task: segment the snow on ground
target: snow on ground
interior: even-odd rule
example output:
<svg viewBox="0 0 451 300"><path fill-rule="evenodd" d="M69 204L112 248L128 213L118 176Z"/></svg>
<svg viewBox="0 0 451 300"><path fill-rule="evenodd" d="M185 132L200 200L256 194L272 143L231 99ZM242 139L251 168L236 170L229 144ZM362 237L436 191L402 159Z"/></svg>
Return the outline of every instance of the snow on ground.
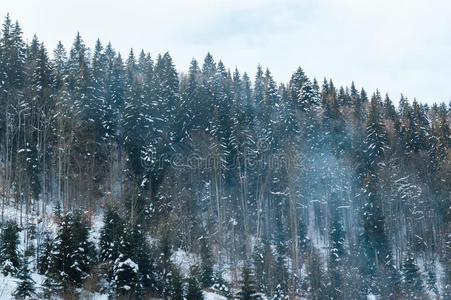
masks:
<svg viewBox="0 0 451 300"><path fill-rule="evenodd" d="M36 229L38 233L48 232L54 236L58 229L57 225L53 219L52 209L49 205L47 216L37 216L33 214L26 215L20 214L20 210L10 206L6 206L4 212L4 220L14 220L20 225L21 218L24 226L27 221L36 225ZM183 276L189 276L191 267L200 263L200 256L179 249L172 254L171 261L180 267ZM17 285L17 278L10 276L5 276L0 273L0 300L14 300L13 294ZM90 240L97 246L100 236L100 231L103 226L103 214L99 213L91 216ZM86 291L81 291L81 297L84 299L105 300L109 298L106 294L94 293L90 293ZM36 292L41 292L41 287L45 277L36 273L30 274L35 282ZM205 291L204 294L206 300L225 300L226 298L217 294ZM20 243L18 248L23 254L24 248L25 234L25 230L19 231L19 239ZM150 236L147 237L152 244L157 244L158 240ZM35 262L30 260L30 270L33 270Z"/></svg>
<svg viewBox="0 0 451 300"><path fill-rule="evenodd" d="M54 236L59 228L53 219L52 208L49 204L46 216L36 216L33 212L27 215L24 213L21 214L19 209L11 206L4 206L4 222L12 220L16 221L19 227L24 227L28 224L32 224L36 226L36 239L31 239L30 242L34 243L34 249L37 249L37 239L42 238L41 234L47 232ZM17 285L17 278L10 276L4 276L0 271L0 300L10 300L15 299L13 295ZM99 235L99 231L102 226L101 221L101 216L95 216L93 219L93 224L91 232L91 238L95 240ZM35 291L39 294L42 290L42 283L44 282L45 276L41 275L36 272L32 272L31 276L35 283ZM26 230L21 230L19 233L19 242L18 249L20 253L24 253L26 249L25 241L27 240L26 235ZM104 296L99 294L86 293L88 297L84 299L91 299L102 300L107 299L107 295ZM35 270L36 262L34 259L29 259L29 270Z"/></svg>
<svg viewBox="0 0 451 300"><path fill-rule="evenodd" d="M12 295L16 287L16 279L10 276L5 277L0 272L0 299L8 300L11 299L15 299Z"/></svg>
<svg viewBox="0 0 451 300"><path fill-rule="evenodd" d="M209 292L204 292L204 299L207 300L227 300L227 298L223 296L221 296L217 294Z"/></svg>
<svg viewBox="0 0 451 300"><path fill-rule="evenodd" d="M200 263L200 259L197 255L190 253L188 253L180 249L179 249L173 253L171 259L173 263L179 266L182 276L184 276L188 277L190 274L190 270L192 266L197 265Z"/></svg>
<svg viewBox="0 0 451 300"><path fill-rule="evenodd" d="M12 300L16 298L12 297L17 285L17 280L15 277L9 276L4 276L1 272L0 275L0 299L5 300ZM32 278L35 282L35 287L37 291L39 290L44 279L44 277L43 276L36 273L32 273Z"/></svg>

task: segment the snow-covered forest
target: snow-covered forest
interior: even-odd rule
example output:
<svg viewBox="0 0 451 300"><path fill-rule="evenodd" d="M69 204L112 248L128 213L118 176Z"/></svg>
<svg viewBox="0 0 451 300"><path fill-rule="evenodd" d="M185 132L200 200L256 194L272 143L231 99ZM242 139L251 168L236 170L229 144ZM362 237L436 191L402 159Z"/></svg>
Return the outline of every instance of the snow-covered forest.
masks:
<svg viewBox="0 0 451 300"><path fill-rule="evenodd" d="M258 66L253 78L237 69L230 69L208 53L201 62L193 59L186 73L179 71L168 52L152 58L146 51L134 50L121 54L111 45L99 41L90 48L78 33L71 45L57 44L53 51L36 37L25 43L20 25L8 16L4 19L0 34L0 195L1 199L0 264L0 299L244 299L451 299L451 103L426 104L401 96L394 99L377 91L367 91L351 82L348 86L336 87L331 79L310 79L300 66L293 65L294 72L288 83L276 83L269 69Z"/></svg>

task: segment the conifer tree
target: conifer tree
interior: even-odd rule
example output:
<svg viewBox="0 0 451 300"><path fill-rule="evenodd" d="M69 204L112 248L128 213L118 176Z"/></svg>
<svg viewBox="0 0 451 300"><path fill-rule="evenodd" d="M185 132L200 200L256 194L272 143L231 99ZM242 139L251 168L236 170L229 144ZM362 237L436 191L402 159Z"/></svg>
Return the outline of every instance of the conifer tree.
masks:
<svg viewBox="0 0 451 300"><path fill-rule="evenodd" d="M115 292L118 296L128 297L133 298L133 297L138 298L142 293L142 280L138 264L133 259L133 244L132 235L129 229L125 227L121 238L118 258L115 260L113 268L113 280L112 285Z"/></svg>
<svg viewBox="0 0 451 300"><path fill-rule="evenodd" d="M170 299L173 300L183 300L184 298L184 290L182 278L179 270L175 267L174 267L172 271L172 285L170 295Z"/></svg>
<svg viewBox="0 0 451 300"><path fill-rule="evenodd" d="M378 176L373 174L368 174L364 184L365 202L362 209L363 219L363 227L364 231L361 237L363 244L364 252L368 273L371 283L373 292L378 293L381 282L376 282L377 273L383 270L383 268L391 266L391 251L385 228L385 220L381 204L383 203L377 190L378 184Z"/></svg>
<svg viewBox="0 0 451 300"><path fill-rule="evenodd" d="M196 272L192 272L188 280L188 284L186 296L186 300L203 300L204 298L203 292L201 288L200 284L197 278L197 274L194 273Z"/></svg>
<svg viewBox="0 0 451 300"><path fill-rule="evenodd" d="M160 241L159 248L159 256L157 260L156 266L158 275L158 280L159 290L162 295L166 295L169 291L171 282L170 281L171 271L173 267L171 259L172 253L172 246L169 239L168 235L165 233Z"/></svg>
<svg viewBox="0 0 451 300"><path fill-rule="evenodd" d="M409 299L423 299L425 296L423 292L424 290L420 272L414 258L413 253L408 253L405 259L403 264L402 269L404 284L404 292Z"/></svg>
<svg viewBox="0 0 451 300"><path fill-rule="evenodd" d="M444 248L445 246L445 248L443 260L444 271L444 275L442 280L442 284L443 288L442 295L445 299L451 297L451 236L449 233L446 237Z"/></svg>
<svg viewBox="0 0 451 300"><path fill-rule="evenodd" d="M20 267L20 256L17 248L19 243L19 228L17 224L13 221L8 221L4 226L1 232L0 239L0 268L4 276L12 275L16 274Z"/></svg>
<svg viewBox="0 0 451 300"><path fill-rule="evenodd" d="M38 254L38 258L37 267L39 274L46 274L49 270L51 262L51 258L53 247L53 240L48 232L44 234L44 239L42 243L39 247Z"/></svg>
<svg viewBox="0 0 451 300"><path fill-rule="evenodd" d="M344 259L346 254L345 247L345 236L343 226L336 216L330 228L330 252L328 269L328 273L330 284L328 294L331 299L345 299L344 289L347 279L344 274L345 272Z"/></svg>
<svg viewBox="0 0 451 300"><path fill-rule="evenodd" d="M314 249L310 254L308 258L307 267L307 273L309 285L310 295L312 299L325 299L327 296L327 287L324 283L326 280L324 272L320 258Z"/></svg>
<svg viewBox="0 0 451 300"><path fill-rule="evenodd" d="M18 282L15 292L14 290L14 295L16 299L30 299L35 293L34 281L31 277L30 274L30 270L28 266L28 260L26 256L24 256L20 269L17 275Z"/></svg>
<svg viewBox="0 0 451 300"><path fill-rule="evenodd" d="M225 281L221 271L216 271L214 275L212 289L216 291L219 294L227 298L228 299L232 298L232 293L229 284Z"/></svg>
<svg viewBox="0 0 451 300"><path fill-rule="evenodd" d="M122 220L116 211L118 209L112 206L108 206L105 212L103 221L104 225L100 233L99 248L100 246L100 257L102 261L110 261L114 262L118 256L120 240L120 237L123 232L124 225Z"/></svg>
<svg viewBox="0 0 451 300"><path fill-rule="evenodd" d="M80 287L84 279L89 276L91 267L94 261L95 255L95 248L89 240L89 232L88 225L83 214L79 211L72 213L67 213L63 216L62 221L53 245L49 270L50 272L48 275L64 286L65 290L69 290L73 287Z"/></svg>
<svg viewBox="0 0 451 300"><path fill-rule="evenodd" d="M374 170L379 162L384 156L384 154L388 147L388 143L386 131L383 123L380 111L379 100L377 95L373 95L369 111L366 130L367 135L365 140L366 146L366 151L368 167L369 169Z"/></svg>
<svg viewBox="0 0 451 300"><path fill-rule="evenodd" d="M311 110L314 106L318 105L320 100L311 82L307 77L300 66L292 76L289 85L290 97L296 104L297 108L301 110L306 112Z"/></svg>
<svg viewBox="0 0 451 300"><path fill-rule="evenodd" d="M210 288L213 283L213 259L211 251L210 246L205 238L203 238L201 242L201 260L202 258L201 267L201 283L204 288Z"/></svg>
<svg viewBox="0 0 451 300"><path fill-rule="evenodd" d="M157 289L154 272L153 263L149 254L151 251L143 227L139 224L137 224L131 228L131 237L130 241L132 249L132 257L134 262L138 265L143 287L146 288ZM168 281L168 285L170 284Z"/></svg>
<svg viewBox="0 0 451 300"><path fill-rule="evenodd" d="M237 294L236 299L243 300L254 300L261 299L261 297L256 288L256 284L254 279L254 275L251 268L247 266L245 266L242 271L241 276L240 290Z"/></svg>
<svg viewBox="0 0 451 300"><path fill-rule="evenodd" d="M282 285L277 285L276 289L273 296L272 296L271 300L288 300L289 298L287 294L286 294L284 290L281 286Z"/></svg>
<svg viewBox="0 0 451 300"><path fill-rule="evenodd" d="M427 274L426 281L426 286L427 290L435 294L435 295L439 295L439 292L437 284L437 277L435 263L433 260L432 262L426 265Z"/></svg>

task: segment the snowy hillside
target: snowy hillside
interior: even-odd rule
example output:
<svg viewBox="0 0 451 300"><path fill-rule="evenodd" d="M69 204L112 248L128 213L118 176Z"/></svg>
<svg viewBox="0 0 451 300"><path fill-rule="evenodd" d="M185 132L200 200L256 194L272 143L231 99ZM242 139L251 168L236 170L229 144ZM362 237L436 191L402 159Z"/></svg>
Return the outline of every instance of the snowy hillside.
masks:
<svg viewBox="0 0 451 300"><path fill-rule="evenodd" d="M174 300L231 299L311 300L384 299L451 299L451 105L446 102L430 104L401 95L399 99L358 86L353 82L340 86L331 79L310 77L298 64L296 53L290 46L291 56L278 58L291 63L293 72L288 82L277 82L270 69L258 65L252 77L235 67L231 68L208 52L202 60L193 59L181 73L169 52L153 55L152 49L122 52L99 39L89 46L78 32L70 45L46 45L37 37L25 34L34 28L24 28L7 13L0 30L0 299L162 299ZM310 60L327 67L325 56ZM267 20L259 23L259 32L267 32ZM335 50L323 42L324 54ZM306 50L313 44L307 40L303 45ZM66 41L67 36L54 37Z"/></svg>

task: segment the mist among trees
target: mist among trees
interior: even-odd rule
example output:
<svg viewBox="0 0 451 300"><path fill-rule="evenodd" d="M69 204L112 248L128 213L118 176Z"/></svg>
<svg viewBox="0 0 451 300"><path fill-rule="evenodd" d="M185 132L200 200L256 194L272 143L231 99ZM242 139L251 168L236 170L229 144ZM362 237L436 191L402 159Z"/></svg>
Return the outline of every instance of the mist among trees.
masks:
<svg viewBox="0 0 451 300"><path fill-rule="evenodd" d="M276 83L269 69L258 66L254 78L236 69L230 69L209 53L200 61L193 59L187 72L178 72L169 52L153 57L146 52L134 49L123 54L99 40L90 49L79 33L68 49L60 43L52 51L37 38L24 42L20 24L5 16L0 35L0 188L1 204L0 271L4 277L14 277L18 283L15 298L78 299L87 291L119 299L203 299L206 291L231 299L361 299L451 299L451 159L450 103L428 105L401 95L393 99L377 91L368 91L351 83L347 86L335 86L332 79L312 79L293 63L294 73L288 83ZM175 258L177 253L191 257L188 269ZM98 216L102 220L100 228L94 226ZM43 280L38 284L31 273Z"/></svg>

